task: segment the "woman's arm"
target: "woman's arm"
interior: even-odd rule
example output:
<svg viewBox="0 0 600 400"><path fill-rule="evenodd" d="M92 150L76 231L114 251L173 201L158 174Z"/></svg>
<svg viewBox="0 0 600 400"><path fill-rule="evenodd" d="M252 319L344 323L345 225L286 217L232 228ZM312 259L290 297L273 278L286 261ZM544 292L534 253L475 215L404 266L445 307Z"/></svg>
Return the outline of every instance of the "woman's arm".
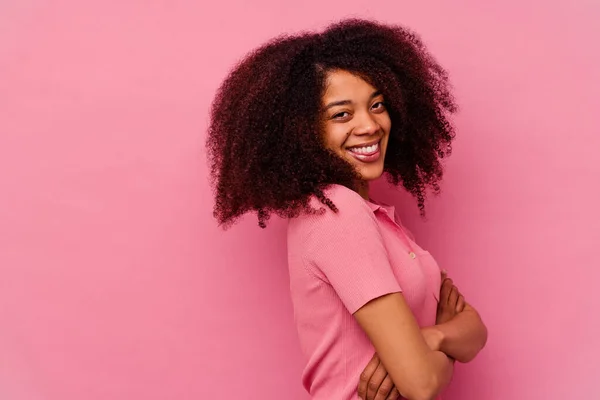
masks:
<svg viewBox="0 0 600 400"><path fill-rule="evenodd" d="M463 296L448 275L443 271L435 326L423 329L423 333L428 344L433 348L441 351L460 362L466 363L472 360L486 344L487 338L487 329L477 311L470 305L466 303Z"/></svg>
<svg viewBox="0 0 600 400"><path fill-rule="evenodd" d="M472 360L485 343L487 338L487 330L480 318L478 323L472 324L471 317L461 317L460 322L447 323L451 321L466 309L478 315L472 306L466 304L464 298L451 279L447 279L447 273L442 271L442 284L440 290L440 299L438 306L435 326L421 329L424 339L431 349L441 351L462 362L467 362ZM394 385L386 369L380 362L379 356L375 354L360 376L358 392L361 399L370 400L396 398L394 393L397 389ZM468 338L475 336L474 340Z"/></svg>
<svg viewBox="0 0 600 400"><path fill-rule="evenodd" d="M466 363L472 360L486 344L487 338L487 329L475 308L468 304L466 304L463 311L457 314L449 321L424 329L424 334L428 343L434 348L436 348L460 362Z"/></svg>
<svg viewBox="0 0 600 400"><path fill-rule="evenodd" d="M354 313L355 318L366 333L373 344L394 384L402 396L410 400L428 400L433 399L447 386L451 379L453 371L453 363L443 352L430 349L410 309L401 293L393 293L375 299L369 302Z"/></svg>

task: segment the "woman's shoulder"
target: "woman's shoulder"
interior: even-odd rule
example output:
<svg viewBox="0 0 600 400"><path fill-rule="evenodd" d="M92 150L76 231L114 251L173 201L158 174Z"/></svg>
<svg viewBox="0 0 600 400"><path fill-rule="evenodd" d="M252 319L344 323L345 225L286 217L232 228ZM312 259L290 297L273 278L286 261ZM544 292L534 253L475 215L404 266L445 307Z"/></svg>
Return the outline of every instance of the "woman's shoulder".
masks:
<svg viewBox="0 0 600 400"><path fill-rule="evenodd" d="M354 209L368 208L365 200L355 191L345 186L337 184L332 184L323 190L323 194L336 205L337 210L343 210L349 208ZM311 200L319 203L323 205L314 195Z"/></svg>
<svg viewBox="0 0 600 400"><path fill-rule="evenodd" d="M342 216L350 215L370 210L367 202L355 191L345 186L337 184L331 184L324 189L323 192L324 197L332 203L336 207L332 209L315 195L311 196L310 205L313 210L318 210L317 215L331 216L335 215ZM311 212L309 215L313 215Z"/></svg>
<svg viewBox="0 0 600 400"><path fill-rule="evenodd" d="M357 219L366 218L372 218L372 212L367 203L358 193L342 185L332 184L323 190L324 196L336 207L333 209L321 201L317 196L313 195L309 202L309 209L303 211L296 217L289 220L289 229L296 230L313 230L316 226L320 229L333 229L342 227L347 224L355 224Z"/></svg>

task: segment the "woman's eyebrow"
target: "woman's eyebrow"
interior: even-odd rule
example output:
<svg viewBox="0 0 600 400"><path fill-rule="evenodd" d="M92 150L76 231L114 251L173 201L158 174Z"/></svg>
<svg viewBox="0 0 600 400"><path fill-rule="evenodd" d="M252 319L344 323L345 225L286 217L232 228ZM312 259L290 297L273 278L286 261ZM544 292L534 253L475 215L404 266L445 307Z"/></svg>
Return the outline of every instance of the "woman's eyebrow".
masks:
<svg viewBox="0 0 600 400"><path fill-rule="evenodd" d="M372 99L376 97L381 95L382 94L381 91L377 90L378 91L373 92L370 97L370 99Z"/></svg>
<svg viewBox="0 0 600 400"><path fill-rule="evenodd" d="M340 100L342 101L338 101L332 102L330 103L325 106L325 110L326 110L335 106L352 104L353 103L349 100Z"/></svg>
<svg viewBox="0 0 600 400"><path fill-rule="evenodd" d="M345 105L352 104L352 101L348 100L342 100L333 102L327 104L324 108L326 110L335 106ZM376 91L371 94L370 99L371 100L376 97L382 94L381 93L380 91Z"/></svg>

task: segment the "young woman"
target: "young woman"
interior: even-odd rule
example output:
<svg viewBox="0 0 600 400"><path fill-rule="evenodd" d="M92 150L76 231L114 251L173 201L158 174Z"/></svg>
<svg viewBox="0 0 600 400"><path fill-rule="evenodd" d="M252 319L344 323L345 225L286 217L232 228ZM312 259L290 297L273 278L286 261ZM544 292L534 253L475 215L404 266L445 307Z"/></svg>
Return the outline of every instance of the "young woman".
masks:
<svg viewBox="0 0 600 400"><path fill-rule="evenodd" d="M435 399L452 378L454 360L467 363L484 347L487 331L474 307L466 303L450 279L445 279L432 256L418 245L396 216L393 208L369 198L369 183L385 174L390 182L412 193L423 211L426 189L437 191L442 174L440 159L449 154L454 132L447 116L456 110L444 70L433 60L416 35L403 28L361 20L347 20L328 27L325 31L276 38L251 53L233 69L218 91L211 113L211 123L207 142L216 194L215 216L221 224L228 226L246 212L256 212L262 228L272 213L288 219L288 254L291 292L299 338L307 360L302 380L313 399L397 399Z"/></svg>

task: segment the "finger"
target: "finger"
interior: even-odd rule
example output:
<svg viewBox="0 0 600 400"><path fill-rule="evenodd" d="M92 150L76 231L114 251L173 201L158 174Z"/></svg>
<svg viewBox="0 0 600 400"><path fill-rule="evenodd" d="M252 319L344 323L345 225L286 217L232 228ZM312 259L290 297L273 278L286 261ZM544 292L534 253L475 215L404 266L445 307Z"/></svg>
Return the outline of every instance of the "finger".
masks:
<svg viewBox="0 0 600 400"><path fill-rule="evenodd" d="M391 393L394 388L395 388L390 376L387 373L379 388L374 399L375 400L386 400Z"/></svg>
<svg viewBox="0 0 600 400"><path fill-rule="evenodd" d="M378 393L382 384L387 376L387 372L384 367L381 362L371 377L367 385L367 391L366 400L375 400ZM391 390L391 386L387 391Z"/></svg>
<svg viewBox="0 0 600 400"><path fill-rule="evenodd" d="M400 398L400 394L397 388L394 386L392 390L386 399L387 400L399 400Z"/></svg>
<svg viewBox="0 0 600 400"><path fill-rule="evenodd" d="M442 282L447 278L448 274L447 270L443 269L442 271L441 269L441 280Z"/></svg>
<svg viewBox="0 0 600 400"><path fill-rule="evenodd" d="M440 302L442 302L447 303L450 292L452 288L453 284L452 280L450 278L446 278L442 283L442 285L440 291Z"/></svg>
<svg viewBox="0 0 600 400"><path fill-rule="evenodd" d="M453 284L452 279L448 278L446 278L442 283L442 287L440 290L440 299L448 300L448 296L450 295L450 291L452 290L452 286Z"/></svg>
<svg viewBox="0 0 600 400"><path fill-rule="evenodd" d="M379 365L380 361L376 352L363 371L360 376L358 390L358 394L361 399L365 399L367 394L367 387L370 380L373 374Z"/></svg>
<svg viewBox="0 0 600 400"><path fill-rule="evenodd" d="M466 303L463 295L459 295L459 297L457 301L456 312L459 313L463 311Z"/></svg>
<svg viewBox="0 0 600 400"><path fill-rule="evenodd" d="M448 297L448 304L453 308L455 308L457 304L458 299L459 295L458 290L454 284L451 289L450 293Z"/></svg>

